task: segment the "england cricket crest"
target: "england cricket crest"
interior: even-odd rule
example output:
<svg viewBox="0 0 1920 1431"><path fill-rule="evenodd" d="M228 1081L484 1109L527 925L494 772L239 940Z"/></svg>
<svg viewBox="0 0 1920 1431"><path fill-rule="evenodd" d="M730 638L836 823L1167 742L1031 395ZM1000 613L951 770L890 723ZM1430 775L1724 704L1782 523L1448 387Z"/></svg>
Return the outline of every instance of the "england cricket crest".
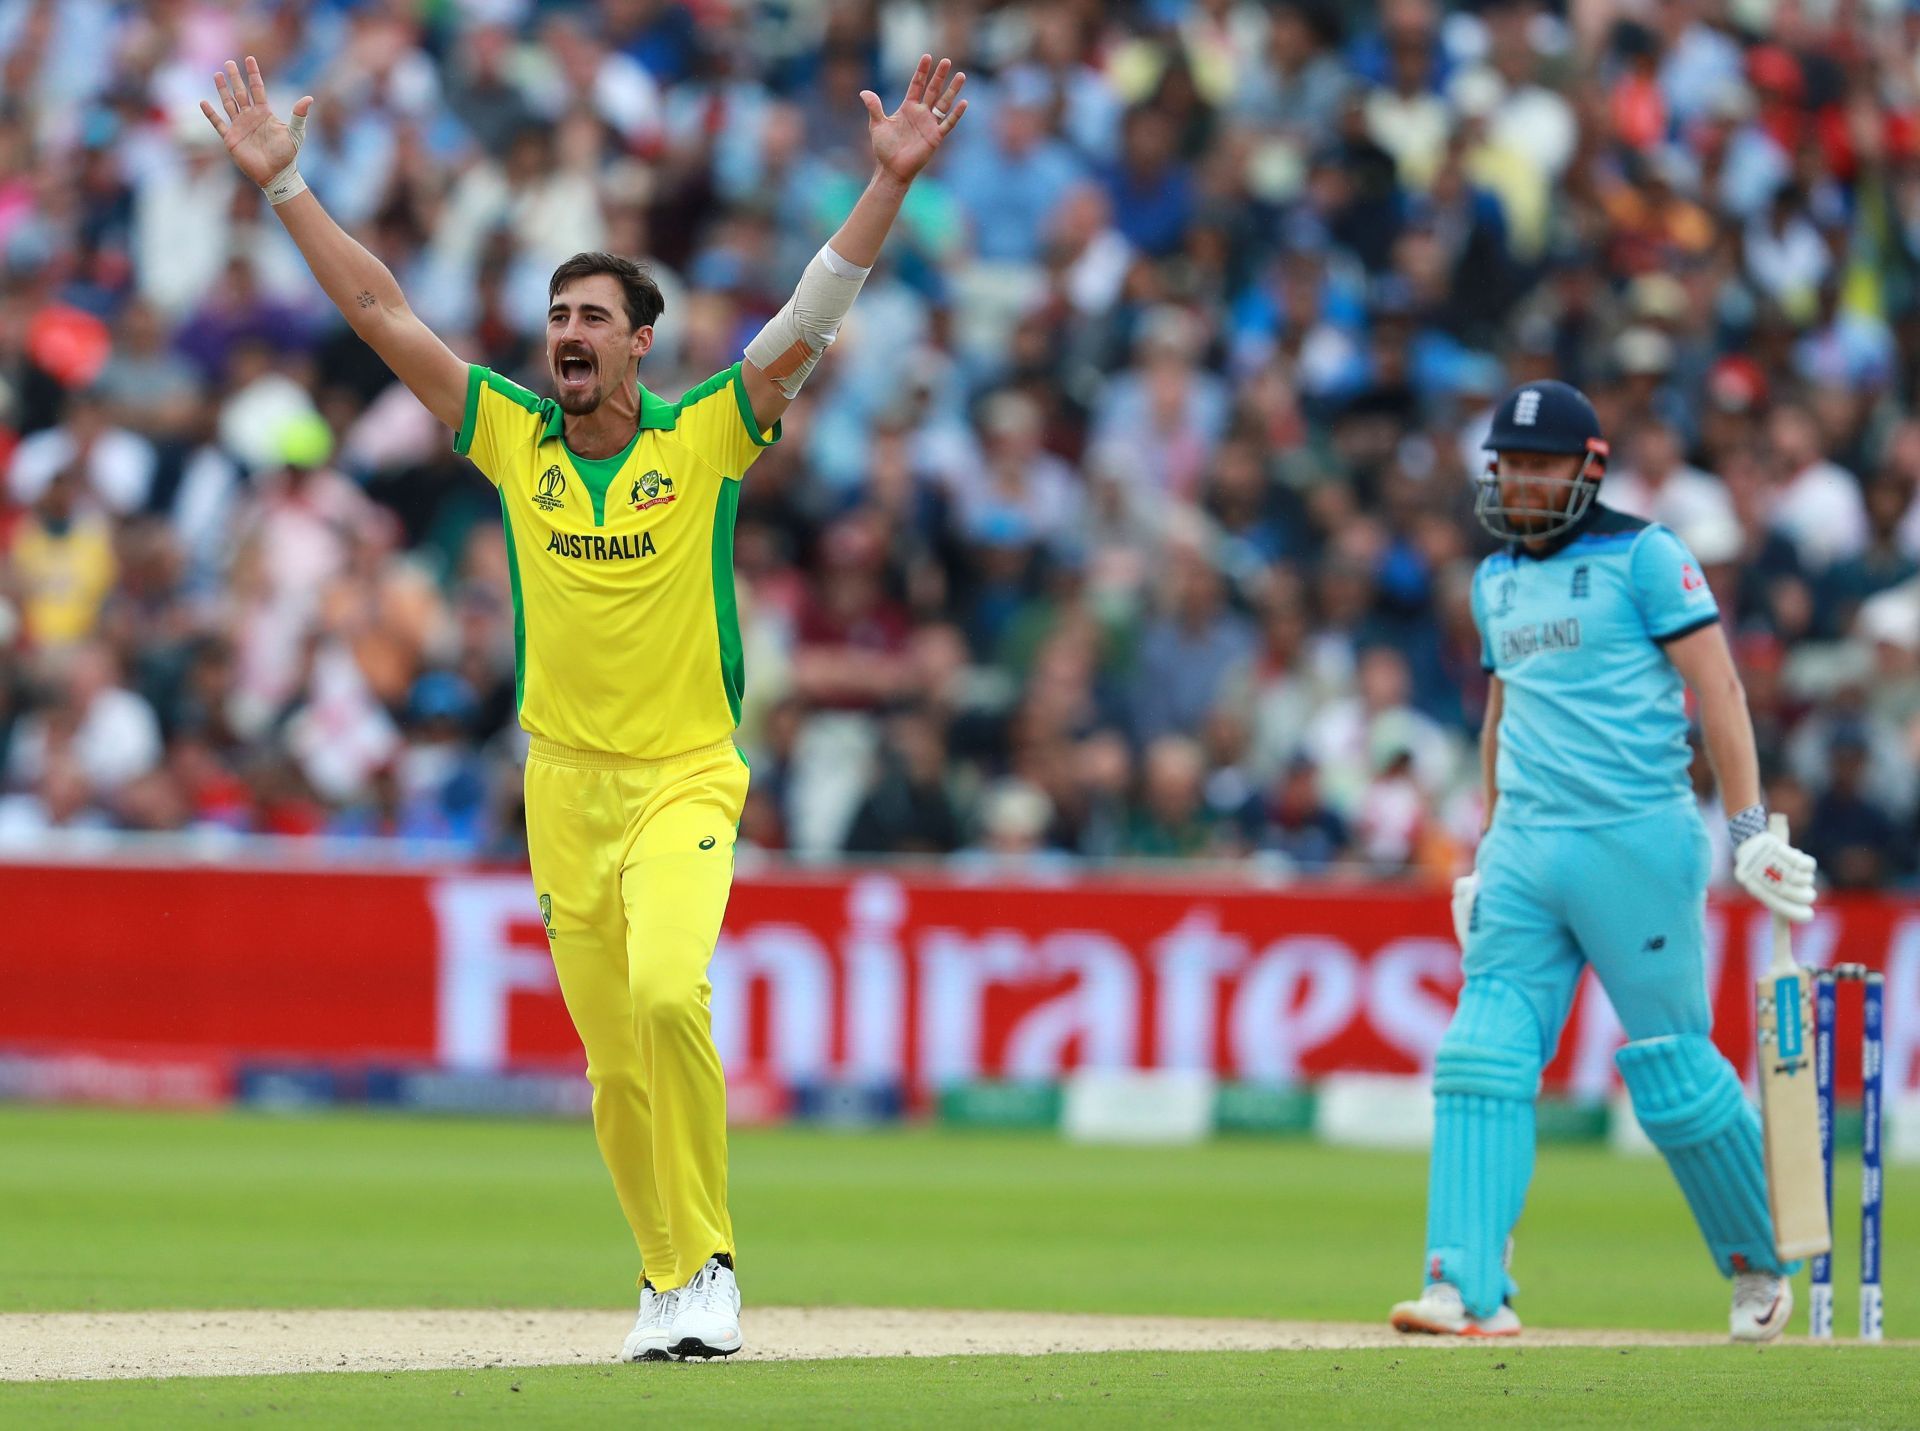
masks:
<svg viewBox="0 0 1920 1431"><path fill-rule="evenodd" d="M671 478L656 470L649 470L634 480L629 500L634 510L640 511L675 500L674 484Z"/></svg>

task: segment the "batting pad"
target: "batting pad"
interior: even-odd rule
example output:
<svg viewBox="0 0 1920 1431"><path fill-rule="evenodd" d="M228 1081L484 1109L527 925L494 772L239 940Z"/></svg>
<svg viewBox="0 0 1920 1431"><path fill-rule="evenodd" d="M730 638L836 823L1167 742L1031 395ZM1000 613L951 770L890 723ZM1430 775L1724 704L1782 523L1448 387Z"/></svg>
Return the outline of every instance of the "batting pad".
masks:
<svg viewBox="0 0 1920 1431"><path fill-rule="evenodd" d="M1740 1269L1789 1273L1799 1270L1799 1262L1782 1265L1775 1254L1765 1179L1761 1127L1756 1111L1747 1103L1732 1067L1705 1036L1690 1033L1629 1042L1615 1056L1642 1128L1668 1162L1723 1276Z"/></svg>
<svg viewBox="0 0 1920 1431"><path fill-rule="evenodd" d="M1514 1289L1503 1266L1507 1239L1520 1214L1533 1169L1535 1146L1534 1102L1541 1066L1540 1039L1533 1010L1516 989L1497 979L1469 979L1435 1060L1435 1129L1430 1165L1426 1280L1450 1282L1459 1290L1468 1313L1480 1318L1491 1315Z"/></svg>

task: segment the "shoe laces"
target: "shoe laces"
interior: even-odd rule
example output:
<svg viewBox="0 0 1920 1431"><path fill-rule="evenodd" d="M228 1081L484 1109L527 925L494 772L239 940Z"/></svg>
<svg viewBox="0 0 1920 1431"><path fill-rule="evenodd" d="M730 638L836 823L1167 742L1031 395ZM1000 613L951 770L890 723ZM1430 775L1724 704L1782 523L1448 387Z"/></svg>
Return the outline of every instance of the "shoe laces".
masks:
<svg viewBox="0 0 1920 1431"><path fill-rule="evenodd" d="M682 1289L673 1289L663 1292L651 1288L643 1289L643 1312L648 1310L645 1298L651 1298L651 1320L662 1323L671 1321L677 1309Z"/></svg>
<svg viewBox="0 0 1920 1431"><path fill-rule="evenodd" d="M1777 1297L1779 1279L1774 1273L1755 1271L1744 1271L1735 1273L1733 1291L1733 1304L1736 1309L1758 1312L1766 1310Z"/></svg>
<svg viewBox="0 0 1920 1431"><path fill-rule="evenodd" d="M720 1263L709 1261L682 1290L687 1299L702 1310L729 1314L733 1311L728 1293L726 1270Z"/></svg>

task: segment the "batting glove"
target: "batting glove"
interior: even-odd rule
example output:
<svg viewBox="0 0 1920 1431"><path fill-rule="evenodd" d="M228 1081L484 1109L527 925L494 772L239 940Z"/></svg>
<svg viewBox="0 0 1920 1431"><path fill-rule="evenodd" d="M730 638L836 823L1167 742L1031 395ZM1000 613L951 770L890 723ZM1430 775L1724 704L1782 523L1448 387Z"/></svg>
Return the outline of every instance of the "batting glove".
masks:
<svg viewBox="0 0 1920 1431"><path fill-rule="evenodd" d="M1476 869L1454 881L1451 903L1452 920L1457 940L1463 950L1466 946L1475 901L1479 890L1480 878Z"/></svg>
<svg viewBox="0 0 1920 1431"><path fill-rule="evenodd" d="M1770 910L1795 924L1811 921L1816 894L1814 878L1817 867L1813 858L1765 830L1747 837L1734 851L1734 871L1737 881Z"/></svg>

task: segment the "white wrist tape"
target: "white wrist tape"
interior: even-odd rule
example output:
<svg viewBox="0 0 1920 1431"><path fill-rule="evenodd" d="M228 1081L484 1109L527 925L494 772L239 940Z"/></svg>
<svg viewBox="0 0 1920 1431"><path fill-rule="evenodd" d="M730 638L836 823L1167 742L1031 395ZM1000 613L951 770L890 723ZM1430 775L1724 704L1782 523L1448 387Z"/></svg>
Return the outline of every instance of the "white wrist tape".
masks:
<svg viewBox="0 0 1920 1431"><path fill-rule="evenodd" d="M295 158L291 161L262 187L271 205L277 206L306 190L307 186L297 169L297 152L303 142L307 121L307 115L297 114L290 118L288 126L295 148Z"/></svg>
<svg viewBox="0 0 1920 1431"><path fill-rule="evenodd" d="M789 399L797 396L810 372L834 340L842 322L870 271L845 260L826 244L809 262L791 299L746 346L745 356L770 377Z"/></svg>

